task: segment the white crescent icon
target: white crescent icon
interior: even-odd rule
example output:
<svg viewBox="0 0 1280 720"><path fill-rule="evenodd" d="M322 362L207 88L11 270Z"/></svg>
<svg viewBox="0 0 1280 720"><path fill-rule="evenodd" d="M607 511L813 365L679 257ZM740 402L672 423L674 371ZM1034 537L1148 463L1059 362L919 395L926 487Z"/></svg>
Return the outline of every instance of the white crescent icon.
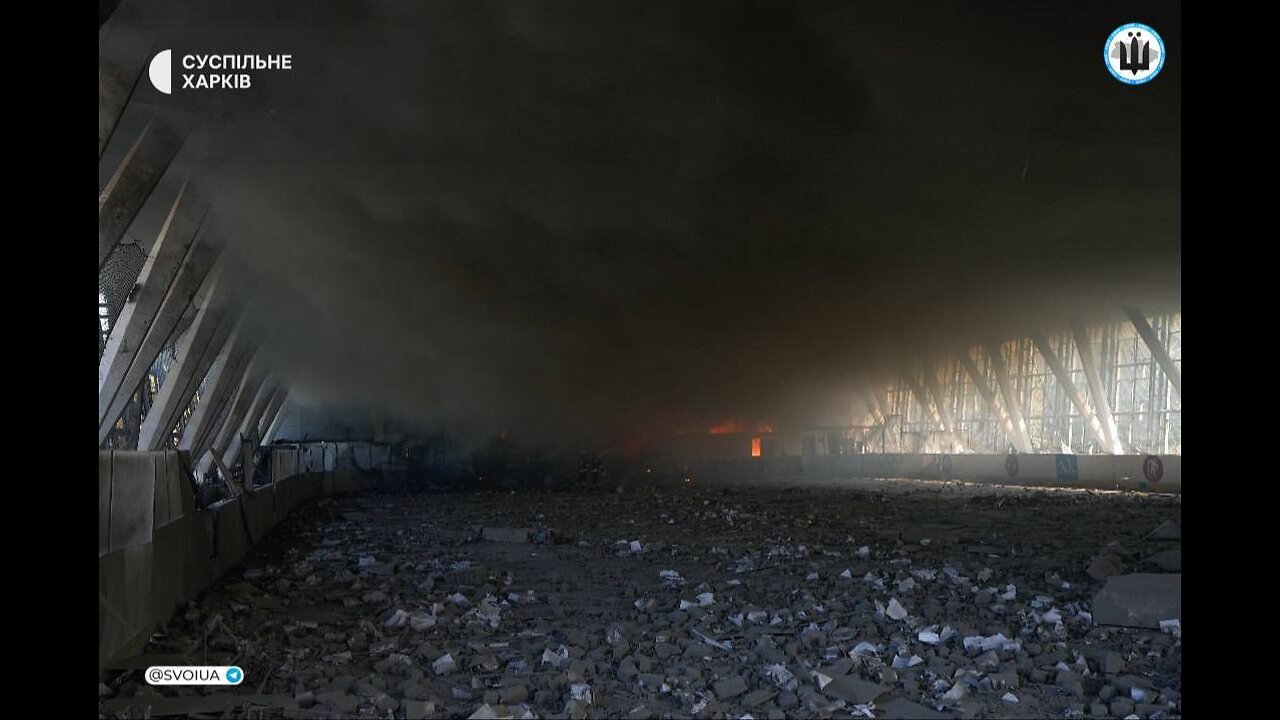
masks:
<svg viewBox="0 0 1280 720"><path fill-rule="evenodd" d="M171 94L172 68L172 49L166 49L156 54L150 63L148 71L149 78L153 86L160 92L167 95Z"/></svg>

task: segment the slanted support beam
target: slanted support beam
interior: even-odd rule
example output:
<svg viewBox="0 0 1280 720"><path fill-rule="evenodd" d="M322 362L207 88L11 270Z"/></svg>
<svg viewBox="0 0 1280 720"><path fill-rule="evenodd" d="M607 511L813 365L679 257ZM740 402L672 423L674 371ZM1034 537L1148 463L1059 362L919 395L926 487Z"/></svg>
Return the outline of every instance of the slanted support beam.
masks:
<svg viewBox="0 0 1280 720"><path fill-rule="evenodd" d="M944 429L950 439L952 450L959 451L963 447L957 436L957 431L954 420L936 377L936 368L931 361L924 369L925 387L932 396L937 409L937 413Z"/></svg>
<svg viewBox="0 0 1280 720"><path fill-rule="evenodd" d="M1146 318L1137 308L1126 306L1124 311L1173 386L1176 392L1181 396L1181 374L1171 357L1168 350L1160 340Z"/></svg>
<svg viewBox="0 0 1280 720"><path fill-rule="evenodd" d="M243 437L233 438L234 444L238 446L233 450L238 450L242 457L242 479L243 487L245 492L252 492L254 487L254 480L256 468L253 462L253 456L256 450L256 441Z"/></svg>
<svg viewBox="0 0 1280 720"><path fill-rule="evenodd" d="M1024 445L1022 440L1015 431L1008 413L998 401L986 378L982 374L967 350L958 354L961 363L970 377L975 387L999 422L1010 441L1019 452L1027 453L1031 452L1029 445Z"/></svg>
<svg viewBox="0 0 1280 720"><path fill-rule="evenodd" d="M104 442L115 420L120 416L134 391L144 380L155 359L171 338L172 334L219 256L220 246L205 236L197 236L188 243L175 271L170 270L175 261L171 256L172 248L158 250L144 267L135 300L127 304L108 341L107 350L100 363L100 444ZM180 237L188 232L195 236L202 216L189 219L188 225L175 228L167 223L165 234L175 231Z"/></svg>
<svg viewBox="0 0 1280 720"><path fill-rule="evenodd" d="M99 220L99 268L103 267L107 259L155 188L181 146L181 138L176 130L162 118L155 117L145 126L140 136L125 156L100 195Z"/></svg>
<svg viewBox="0 0 1280 720"><path fill-rule="evenodd" d="M241 326L237 326L220 351L209 371L200 402L196 405L180 439L179 448L190 452L193 458L199 458L207 444L206 440L229 398L243 377L253 353Z"/></svg>
<svg viewBox="0 0 1280 720"><path fill-rule="evenodd" d="M1033 450L1024 416L1014 388L1006 368L1000 346L994 343L990 343L985 346L987 354L1014 431L1012 436L1015 446L1022 452L1032 452Z"/></svg>
<svg viewBox="0 0 1280 720"><path fill-rule="evenodd" d="M256 355L250 363L237 391L226 412L213 433L206 447L196 448L202 456L206 448L225 458L224 451L233 439L267 375L261 355ZM202 473L209 467L207 461L199 468Z"/></svg>
<svg viewBox="0 0 1280 720"><path fill-rule="evenodd" d="M231 435L226 447L223 452L223 457L228 463L232 462L235 456L240 450L243 441L252 441L255 448L257 444L257 427L263 414L267 408L278 387L278 383L273 379L269 378L258 390L247 412L238 427L236 432Z"/></svg>
<svg viewBox="0 0 1280 720"><path fill-rule="evenodd" d="M152 44L151 38L139 31L114 25L102 31L100 23L99 50L99 155L101 159L127 104L149 61L148 53L143 49Z"/></svg>
<svg viewBox="0 0 1280 720"><path fill-rule="evenodd" d="M176 347L176 357L163 382L141 427L139 443L139 450L159 450L168 446L171 432L178 422L239 320L241 308L229 300L221 273L211 273L203 292L203 300L198 300L199 309L194 320Z"/></svg>
<svg viewBox="0 0 1280 720"><path fill-rule="evenodd" d="M279 415L288 396L288 389L285 385L281 384L272 398L270 403L263 414L255 433L260 445L265 445L269 443L269 433L273 430Z"/></svg>
<svg viewBox="0 0 1280 720"><path fill-rule="evenodd" d="M270 445L274 440L277 433L287 414L285 410L287 406L287 392L282 400L279 408L277 408L274 418L270 421L262 435L262 445Z"/></svg>
<svg viewBox="0 0 1280 720"><path fill-rule="evenodd" d="M1124 449L1120 439L1113 412L1102 382L1097 359L1093 349L1089 332L1083 324L1077 321L1072 323L1072 331L1077 351L1081 359L1088 386L1090 398L1102 424L1104 433L1109 440L1108 447L1111 454L1123 454Z"/></svg>
<svg viewBox="0 0 1280 720"><path fill-rule="evenodd" d="M224 482L227 486L232 497L239 496L242 490L233 483L232 478L231 470L221 458L210 452L211 461L216 462L219 470ZM207 465L204 465L205 470L200 470L198 477L202 478L207 469Z"/></svg>
<svg viewBox="0 0 1280 720"><path fill-rule="evenodd" d="M864 386L859 385L855 390L859 399L867 409L873 420L877 424L882 425L885 423L885 419L878 406L874 401L872 393Z"/></svg>
<svg viewBox="0 0 1280 720"><path fill-rule="evenodd" d="M1106 434L1101 423L1052 348L1043 334L1037 332L1032 335L1033 342L1057 379L1059 384L1063 389L1084 420L1095 440L1104 448L1111 448L1112 444Z"/></svg>
<svg viewBox="0 0 1280 720"><path fill-rule="evenodd" d="M928 393L917 380L912 372L904 372L900 374L922 407L931 417L935 425L940 426L949 439L953 439L951 431L934 405Z"/></svg>

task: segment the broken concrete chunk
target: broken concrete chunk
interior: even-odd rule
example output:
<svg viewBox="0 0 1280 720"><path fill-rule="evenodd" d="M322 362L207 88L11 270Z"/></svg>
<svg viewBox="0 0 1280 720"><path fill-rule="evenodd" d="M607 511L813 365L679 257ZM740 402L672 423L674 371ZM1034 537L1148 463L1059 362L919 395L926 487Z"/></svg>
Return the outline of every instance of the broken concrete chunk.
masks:
<svg viewBox="0 0 1280 720"><path fill-rule="evenodd" d="M892 619L896 621L900 621L907 617L909 613L898 601L896 598L891 598L886 610L885 614Z"/></svg>
<svg viewBox="0 0 1280 720"><path fill-rule="evenodd" d="M1109 554L1104 554L1094 558L1086 570L1087 574L1096 579L1100 580L1104 580L1109 577L1123 573L1123 566L1119 559Z"/></svg>
<svg viewBox="0 0 1280 720"><path fill-rule="evenodd" d="M726 700L737 696L746 693L748 689L746 682L740 675L718 681L714 685L714 690L717 697L721 700Z"/></svg>
<svg viewBox="0 0 1280 720"><path fill-rule="evenodd" d="M832 678L821 690L828 695L850 703L859 704L871 703L889 690L884 686L870 682L851 675L839 675Z"/></svg>
<svg viewBox="0 0 1280 720"><path fill-rule="evenodd" d="M501 720L505 714L499 714L496 709L486 703L477 708L472 714L468 716L468 720Z"/></svg>
<svg viewBox="0 0 1280 720"><path fill-rule="evenodd" d="M409 624L411 629L415 631L423 631L435 626L437 622L437 617L433 614L422 612L416 612L409 615Z"/></svg>
<svg viewBox="0 0 1280 720"><path fill-rule="evenodd" d="M572 700L587 705L593 704L594 698L590 685L585 683L576 683L570 685L570 693Z"/></svg>
<svg viewBox="0 0 1280 720"><path fill-rule="evenodd" d="M780 664L773 664L765 667L765 672L777 687L789 691L793 691L798 687L798 682L793 673L784 666Z"/></svg>
<svg viewBox="0 0 1280 720"><path fill-rule="evenodd" d="M957 704L968 695L968 689L962 684L956 681L948 691L941 696L942 702L951 705Z"/></svg>
<svg viewBox="0 0 1280 720"><path fill-rule="evenodd" d="M1093 597L1093 614L1095 622L1102 625L1115 625L1159 629L1161 620L1181 617L1181 574L1134 574L1109 577L1106 586Z"/></svg>
<svg viewBox="0 0 1280 720"><path fill-rule="evenodd" d="M1154 554L1144 559L1144 563L1154 566L1166 572L1180 573L1181 569L1181 550L1169 550Z"/></svg>

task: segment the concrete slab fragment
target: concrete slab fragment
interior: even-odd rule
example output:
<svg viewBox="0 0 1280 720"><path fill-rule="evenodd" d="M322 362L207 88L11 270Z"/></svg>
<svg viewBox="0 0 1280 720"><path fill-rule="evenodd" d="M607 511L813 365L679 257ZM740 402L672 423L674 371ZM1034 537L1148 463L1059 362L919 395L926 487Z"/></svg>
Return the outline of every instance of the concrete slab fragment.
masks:
<svg viewBox="0 0 1280 720"><path fill-rule="evenodd" d="M870 703L888 691L887 687L850 675L835 676L822 691L829 696L837 698L853 704L865 704Z"/></svg>
<svg viewBox="0 0 1280 720"><path fill-rule="evenodd" d="M1145 559L1144 562L1154 565L1167 572L1181 573L1181 554L1180 550L1169 550L1163 552L1157 553Z"/></svg>
<svg viewBox="0 0 1280 720"><path fill-rule="evenodd" d="M1144 573L1110 577L1102 590L1094 597L1093 604L1094 621L1098 624L1153 628L1158 629L1160 620L1181 618L1181 574Z"/></svg>

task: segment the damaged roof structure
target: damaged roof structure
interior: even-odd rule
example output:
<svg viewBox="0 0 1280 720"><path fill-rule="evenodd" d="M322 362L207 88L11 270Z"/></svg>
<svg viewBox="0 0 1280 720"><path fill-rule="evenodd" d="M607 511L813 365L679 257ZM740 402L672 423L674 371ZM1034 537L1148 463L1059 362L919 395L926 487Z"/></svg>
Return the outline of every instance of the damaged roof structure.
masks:
<svg viewBox="0 0 1280 720"><path fill-rule="evenodd" d="M794 2L301 2L123 0L99 5L99 359L100 715L295 717L1180 717L1181 270L1180 10L1157 2L1131 8L1147 40L1102 8L941 4L919 13L889 4ZM149 666L235 666L235 687L152 685Z"/></svg>

